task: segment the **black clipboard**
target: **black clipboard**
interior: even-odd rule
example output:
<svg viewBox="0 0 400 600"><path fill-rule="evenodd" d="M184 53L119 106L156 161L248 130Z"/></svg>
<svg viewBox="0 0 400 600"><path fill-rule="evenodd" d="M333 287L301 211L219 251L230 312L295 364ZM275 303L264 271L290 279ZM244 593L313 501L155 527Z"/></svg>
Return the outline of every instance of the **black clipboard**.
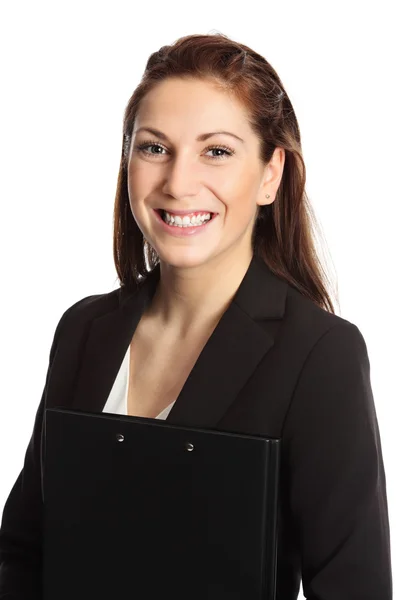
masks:
<svg viewBox="0 0 400 600"><path fill-rule="evenodd" d="M43 559L43 600L131 599L154 600L164 598L200 600L274 600L276 580L280 439L229 432L178 426L163 420L104 413L93 413L49 407L45 412Z"/></svg>

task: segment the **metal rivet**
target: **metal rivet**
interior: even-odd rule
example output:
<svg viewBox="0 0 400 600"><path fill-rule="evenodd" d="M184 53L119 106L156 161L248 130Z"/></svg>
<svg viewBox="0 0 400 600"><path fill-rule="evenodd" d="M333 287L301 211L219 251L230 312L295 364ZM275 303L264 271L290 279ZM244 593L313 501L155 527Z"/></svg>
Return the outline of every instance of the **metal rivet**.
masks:
<svg viewBox="0 0 400 600"><path fill-rule="evenodd" d="M186 447L185 445L187 451L193 451L194 449L194 445L191 443L186 443Z"/></svg>
<svg viewBox="0 0 400 600"><path fill-rule="evenodd" d="M116 438L118 442L123 442L124 440L124 435L122 434L118 434L117 433Z"/></svg>

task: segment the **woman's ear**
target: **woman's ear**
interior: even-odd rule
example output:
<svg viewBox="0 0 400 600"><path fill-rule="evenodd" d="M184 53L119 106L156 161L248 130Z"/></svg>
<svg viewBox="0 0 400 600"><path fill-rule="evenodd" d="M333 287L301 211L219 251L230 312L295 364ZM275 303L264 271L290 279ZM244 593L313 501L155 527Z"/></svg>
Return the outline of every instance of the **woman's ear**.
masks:
<svg viewBox="0 0 400 600"><path fill-rule="evenodd" d="M282 178L285 160L285 149L278 147L276 147L270 160L265 167L262 185L260 191L260 195L257 204L261 206L263 205L270 204L275 200L277 191L279 187Z"/></svg>

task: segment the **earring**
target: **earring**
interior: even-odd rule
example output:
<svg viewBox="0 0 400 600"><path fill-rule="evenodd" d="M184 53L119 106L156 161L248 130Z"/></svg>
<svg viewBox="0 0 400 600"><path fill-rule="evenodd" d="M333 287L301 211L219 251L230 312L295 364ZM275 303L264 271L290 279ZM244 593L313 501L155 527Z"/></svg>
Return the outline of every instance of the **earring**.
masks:
<svg viewBox="0 0 400 600"><path fill-rule="evenodd" d="M270 197L270 195L268 194L266 194L266 198L269 199Z"/></svg>

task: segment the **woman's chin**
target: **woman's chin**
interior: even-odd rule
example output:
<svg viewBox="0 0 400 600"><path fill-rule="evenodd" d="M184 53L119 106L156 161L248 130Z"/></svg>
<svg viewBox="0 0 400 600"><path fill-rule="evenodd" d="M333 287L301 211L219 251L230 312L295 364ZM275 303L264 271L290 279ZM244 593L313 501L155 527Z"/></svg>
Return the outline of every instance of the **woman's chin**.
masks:
<svg viewBox="0 0 400 600"><path fill-rule="evenodd" d="M178 269L183 269L194 268L204 266L209 263L212 258L209 253L199 252L182 252L178 251L164 252L159 251L160 262L171 267Z"/></svg>

